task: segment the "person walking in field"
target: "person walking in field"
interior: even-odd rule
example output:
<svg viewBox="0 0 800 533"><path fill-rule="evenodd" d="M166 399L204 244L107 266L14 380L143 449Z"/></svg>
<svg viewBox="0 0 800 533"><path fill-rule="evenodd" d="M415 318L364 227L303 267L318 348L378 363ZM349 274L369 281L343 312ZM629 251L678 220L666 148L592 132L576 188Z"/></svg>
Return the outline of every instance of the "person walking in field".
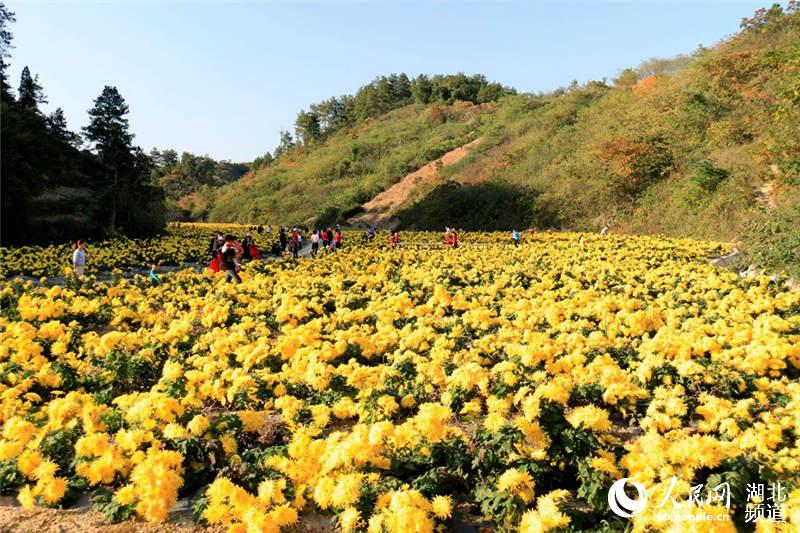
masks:
<svg viewBox="0 0 800 533"><path fill-rule="evenodd" d="M336 244L335 248L337 249L341 248L341 247L343 243L343 238L342 233L338 225L334 233L334 240Z"/></svg>
<svg viewBox="0 0 800 533"><path fill-rule="evenodd" d="M320 238L321 246L323 250L326 250L328 246L327 229L325 229L320 231Z"/></svg>
<svg viewBox="0 0 800 533"><path fill-rule="evenodd" d="M226 235L224 244L221 248L221 252L224 254L227 250L234 250L234 256L236 259L240 259L243 257L244 249L240 243L236 239L233 235Z"/></svg>
<svg viewBox="0 0 800 533"><path fill-rule="evenodd" d="M242 258L245 260L251 260L250 250L250 246L252 242L252 238L251 234L247 234L241 243L242 247Z"/></svg>
<svg viewBox="0 0 800 533"><path fill-rule="evenodd" d="M217 251L214 255L209 265L209 267L213 272L217 273L221 271L221 267L222 255L220 251Z"/></svg>
<svg viewBox="0 0 800 533"><path fill-rule="evenodd" d="M458 234L454 227L451 232L451 244L453 248L458 248Z"/></svg>
<svg viewBox="0 0 800 533"><path fill-rule="evenodd" d="M86 262L86 251L85 253L86 244L84 240L78 240L76 244L76 248L73 254L73 267L75 275L79 278L83 278Z"/></svg>
<svg viewBox="0 0 800 533"><path fill-rule="evenodd" d="M290 247L292 254L292 258L298 258L301 244L301 239L300 234L298 228L294 227L292 231L290 242Z"/></svg>
<svg viewBox="0 0 800 533"><path fill-rule="evenodd" d="M288 240L285 228L281 225L279 232L279 239L281 250L281 252L285 252L287 250Z"/></svg>
<svg viewBox="0 0 800 533"><path fill-rule="evenodd" d="M328 253L332 253L336 251L337 245L334 235L334 232L329 227L327 231L328 243Z"/></svg>
<svg viewBox="0 0 800 533"><path fill-rule="evenodd" d="M236 261L236 248L230 247L222 252L220 262L221 268L225 273L225 281L228 282L235 281L236 284L241 283L241 279L238 274L239 266Z"/></svg>
<svg viewBox="0 0 800 533"><path fill-rule="evenodd" d="M256 240L251 240L248 249L250 257L253 260L260 260L260 253L257 245L255 241Z"/></svg>
<svg viewBox="0 0 800 533"><path fill-rule="evenodd" d="M224 244L225 240L222 234L217 234L212 237L210 242L208 252L209 256L213 258Z"/></svg>
<svg viewBox="0 0 800 533"><path fill-rule="evenodd" d="M310 237L311 247L311 253L312 257L316 257L319 248L320 238L320 230L316 228Z"/></svg>
<svg viewBox="0 0 800 533"><path fill-rule="evenodd" d="M396 249L399 245L400 240L399 233L400 232L394 231L390 237L389 242L390 246L392 249Z"/></svg>
<svg viewBox="0 0 800 533"><path fill-rule="evenodd" d="M297 241L296 245L297 257L299 257L299 254L302 249L302 247L303 239L302 232L299 227L297 230Z"/></svg>
<svg viewBox="0 0 800 533"><path fill-rule="evenodd" d="M520 242L520 232L516 229L514 229L512 233L512 239L513 243L515 246L519 246Z"/></svg>
<svg viewBox="0 0 800 533"><path fill-rule="evenodd" d="M159 285L160 281L157 271L157 266L156 264L152 264L149 273L149 277L148 277L151 284L151 285L155 286Z"/></svg>

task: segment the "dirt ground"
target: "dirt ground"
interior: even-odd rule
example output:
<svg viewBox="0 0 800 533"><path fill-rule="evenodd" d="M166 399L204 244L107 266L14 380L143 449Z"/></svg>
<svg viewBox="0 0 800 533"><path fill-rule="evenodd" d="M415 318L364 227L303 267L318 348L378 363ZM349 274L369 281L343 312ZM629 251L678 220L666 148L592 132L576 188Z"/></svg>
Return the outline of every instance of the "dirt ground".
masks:
<svg viewBox="0 0 800 533"><path fill-rule="evenodd" d="M178 533L201 532L211 533L225 530L217 528L206 528L195 526L191 521L191 517L178 517L166 523L158 524L149 524L145 522L130 520L122 523L109 525L104 523L102 515L89 509L60 509L39 508L27 510L18 507L2 506L0 510L0 533L92 533L97 532L120 533Z"/></svg>
<svg viewBox="0 0 800 533"><path fill-rule="evenodd" d="M136 519L129 520L118 524L105 524L101 514L88 508L74 509L60 509L38 508L31 510L26 510L19 507L0 505L0 533L94 533L98 532L109 533L224 533L225 527L202 527L194 524L189 513L174 513L166 523L152 524ZM287 531L301 533L320 533L333 531L330 521L325 517L313 514L311 515L301 515L299 523Z"/></svg>

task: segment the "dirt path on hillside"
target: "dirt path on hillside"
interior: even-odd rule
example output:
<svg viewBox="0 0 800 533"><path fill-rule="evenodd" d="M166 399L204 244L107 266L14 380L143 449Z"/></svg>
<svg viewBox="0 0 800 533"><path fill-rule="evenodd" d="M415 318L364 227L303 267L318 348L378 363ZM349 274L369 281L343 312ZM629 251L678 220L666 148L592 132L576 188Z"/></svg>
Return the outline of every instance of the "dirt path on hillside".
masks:
<svg viewBox="0 0 800 533"><path fill-rule="evenodd" d="M363 212L349 219L348 223L353 226L371 226L391 229L396 226L398 222L394 217L409 199L413 191L422 185L432 182L439 178L438 171L439 166L447 166L461 161L469 152L472 147L480 143L480 138L448 152L438 159L430 162L419 169L404 176L401 180L373 198L362 206Z"/></svg>
<svg viewBox="0 0 800 533"><path fill-rule="evenodd" d="M776 187L774 181L767 181L757 188L758 195L756 199L759 204L769 209L775 207L776 201Z"/></svg>

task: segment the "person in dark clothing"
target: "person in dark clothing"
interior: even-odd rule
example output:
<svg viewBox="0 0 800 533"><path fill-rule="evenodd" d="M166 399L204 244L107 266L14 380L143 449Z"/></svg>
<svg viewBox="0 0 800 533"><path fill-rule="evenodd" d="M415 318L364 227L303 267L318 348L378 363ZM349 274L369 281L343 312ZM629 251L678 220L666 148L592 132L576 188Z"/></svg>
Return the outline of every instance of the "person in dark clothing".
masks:
<svg viewBox="0 0 800 533"><path fill-rule="evenodd" d="M221 262L221 268L225 273L226 282L233 280L237 283L241 283L241 279L239 276L237 271L239 267L236 262L236 250L233 248L228 248L222 253Z"/></svg>
<svg viewBox="0 0 800 533"><path fill-rule="evenodd" d="M300 232L298 228L293 228L291 239L291 249L293 258L299 258L299 253L301 246L301 241Z"/></svg>
<svg viewBox="0 0 800 533"><path fill-rule="evenodd" d="M250 246L253 241L251 235L247 234L243 240L241 244L242 244L243 252L242 250L244 260L250 260L252 257L250 253Z"/></svg>
<svg viewBox="0 0 800 533"><path fill-rule="evenodd" d="M286 251L287 249L288 240L285 228L281 227L279 233L279 240L281 248L282 251Z"/></svg>

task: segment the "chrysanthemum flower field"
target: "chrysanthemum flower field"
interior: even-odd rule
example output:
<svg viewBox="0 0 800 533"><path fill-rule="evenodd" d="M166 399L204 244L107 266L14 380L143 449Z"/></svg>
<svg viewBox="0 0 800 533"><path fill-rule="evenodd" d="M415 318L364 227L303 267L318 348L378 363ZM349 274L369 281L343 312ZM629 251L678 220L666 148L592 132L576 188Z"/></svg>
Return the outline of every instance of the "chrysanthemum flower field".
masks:
<svg viewBox="0 0 800 533"><path fill-rule="evenodd" d="M505 531L731 531L754 526L759 531L799 531L800 514L800 295L763 276L748 278L708 265L706 256L723 251L719 244L657 237L533 234L515 248L500 234L471 234L459 249L414 251L352 246L318 259L282 260L247 265L241 285L225 284L222 277L186 271L165 275L157 287L140 278L105 284L68 282L64 287L19 282L0 282L0 490L27 506L68 506L87 493L110 520L164 521L178 499L191 498L197 523L222 526L236 533L296 528L306 514L324 515L338 529L399 532L453 530L463 524ZM651 508L629 519L613 514L606 499L610 485L624 476L643 484L658 496L670 489L674 500L685 500L695 486L731 485L730 508L708 503L703 511L728 514L730 520L684 523L661 520ZM785 522L745 524L747 484L759 481L786 486Z"/></svg>

